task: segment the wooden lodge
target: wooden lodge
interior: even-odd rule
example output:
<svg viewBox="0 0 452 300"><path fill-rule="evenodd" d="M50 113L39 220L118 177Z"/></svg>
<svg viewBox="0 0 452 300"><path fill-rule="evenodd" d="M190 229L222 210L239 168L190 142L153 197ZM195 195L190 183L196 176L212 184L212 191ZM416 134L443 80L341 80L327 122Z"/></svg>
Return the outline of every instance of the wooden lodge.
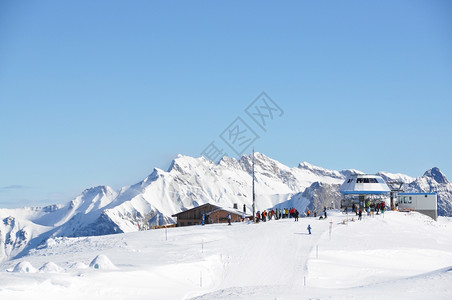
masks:
<svg viewBox="0 0 452 300"><path fill-rule="evenodd" d="M177 226L201 225L204 215L204 224L225 223L229 222L227 217L230 212L231 216L231 222L241 222L243 219L243 212L242 212L235 208L226 208L208 203L182 212L171 216L177 218ZM244 217L252 217L247 215Z"/></svg>

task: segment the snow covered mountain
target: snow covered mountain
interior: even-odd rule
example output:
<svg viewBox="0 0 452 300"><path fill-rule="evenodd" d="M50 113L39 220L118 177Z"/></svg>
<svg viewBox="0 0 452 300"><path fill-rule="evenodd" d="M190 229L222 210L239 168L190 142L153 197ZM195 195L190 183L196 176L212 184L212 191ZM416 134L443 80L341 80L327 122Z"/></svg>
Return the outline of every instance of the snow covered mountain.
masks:
<svg viewBox="0 0 452 300"><path fill-rule="evenodd" d="M175 222L170 216L183 210L207 203L212 203L231 208L235 202L241 207L245 205L250 212L252 201L251 188L252 156L244 156L239 160L225 157L219 164L215 164L203 158L195 158L184 156L178 156L172 163L167 172L156 168L151 175L135 185L121 189L117 197L103 212L102 219L96 223L111 227L110 233L137 231L139 224L147 224L160 225ZM296 194L301 193L315 182L320 182L330 184L339 184L346 178L340 172L327 170L304 163L297 168L290 168L262 154L256 153L255 159L257 210L267 209L290 199Z"/></svg>
<svg viewBox="0 0 452 300"><path fill-rule="evenodd" d="M148 177L133 185L124 187L117 192L107 186L91 187L65 205L54 205L42 208L0 209L0 261L25 254L29 250L46 243L47 238L89 236L138 231L144 224L155 225L173 224L174 220L171 216L183 210L207 203L230 207L237 203L239 207L246 206L247 211L251 211L252 155L242 156L239 160L225 157L217 164L205 159L179 155L171 164L167 172L156 168ZM308 208L317 212L324 207L339 207L341 196L338 190L347 175L362 172L355 170L345 170L341 171L329 170L303 162L297 167L290 168L260 153L255 153L256 201L257 211L274 207L296 207L301 213ZM439 215L452 215L452 186L439 169L433 168L425 173L423 177L416 179L402 174L378 173L386 179L405 182L405 190L429 192L439 192Z"/></svg>
<svg viewBox="0 0 452 300"><path fill-rule="evenodd" d="M116 192L108 187L98 187L88 189L67 204L65 205L53 205L41 208L28 207L19 209L0 209L0 219L3 221L0 224L0 261L10 257L19 256L26 253L30 249L37 247L44 241L51 236L72 236L97 235L111 232L103 231L98 228L96 232L89 231L89 229L95 228L95 222L101 218L104 207L116 198Z"/></svg>
<svg viewBox="0 0 452 300"><path fill-rule="evenodd" d="M407 185L406 190L412 192L425 192L432 193L434 192L438 194L438 215L443 216L452 216L452 185L447 179L445 175L441 172L439 168L435 167L425 172L423 176L414 180Z"/></svg>

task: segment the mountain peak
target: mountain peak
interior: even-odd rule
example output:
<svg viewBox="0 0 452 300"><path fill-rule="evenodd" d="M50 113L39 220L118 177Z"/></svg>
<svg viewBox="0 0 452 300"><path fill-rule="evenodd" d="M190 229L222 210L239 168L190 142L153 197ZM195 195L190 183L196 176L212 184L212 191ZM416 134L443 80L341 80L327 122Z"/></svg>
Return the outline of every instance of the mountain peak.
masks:
<svg viewBox="0 0 452 300"><path fill-rule="evenodd" d="M301 164L300 162L298 168L303 169L309 169L318 168L318 167L311 164L307 162L302 162Z"/></svg>
<svg viewBox="0 0 452 300"><path fill-rule="evenodd" d="M189 160L195 159L194 158L187 156L181 155L183 154L178 154L176 158L173 159L168 169L168 172L170 172L174 170L176 171L180 171L189 164Z"/></svg>
<svg viewBox="0 0 452 300"><path fill-rule="evenodd" d="M304 169L312 171L332 171L325 168L317 166L307 162L300 162L298 166L299 169Z"/></svg>
<svg viewBox="0 0 452 300"><path fill-rule="evenodd" d="M204 156L198 157L193 157L185 155L178 154L176 158L172 160L167 172L171 172L173 170L180 171L183 169L191 169L201 164L216 164L203 157Z"/></svg>
<svg viewBox="0 0 452 300"><path fill-rule="evenodd" d="M305 170L306 170L313 173L325 176L329 176L335 178L342 178L345 176L339 172L334 170L330 170L311 164L307 162L303 162L298 165L298 169Z"/></svg>
<svg viewBox="0 0 452 300"><path fill-rule="evenodd" d="M434 167L424 173L423 177L429 177L435 180L437 183L441 184L445 183L444 184L450 183L449 182L446 177L441 171L438 167Z"/></svg>
<svg viewBox="0 0 452 300"><path fill-rule="evenodd" d="M86 196L88 195L103 194L107 194L107 193L112 191L112 189L108 186L100 185L102 186L98 186L85 189L82 193L82 195Z"/></svg>

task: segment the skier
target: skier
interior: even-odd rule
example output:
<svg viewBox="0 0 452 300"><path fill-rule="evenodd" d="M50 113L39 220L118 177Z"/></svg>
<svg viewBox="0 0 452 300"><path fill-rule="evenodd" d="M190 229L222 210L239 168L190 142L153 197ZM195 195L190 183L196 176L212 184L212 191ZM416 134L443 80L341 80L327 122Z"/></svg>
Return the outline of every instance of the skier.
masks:
<svg viewBox="0 0 452 300"><path fill-rule="evenodd" d="M311 236L311 228L310 223L307 228L308 231Z"/></svg>
<svg viewBox="0 0 452 300"><path fill-rule="evenodd" d="M327 214L326 205L324 208L324 218L326 219L327 218Z"/></svg>
<svg viewBox="0 0 452 300"><path fill-rule="evenodd" d="M362 210L360 207L358 215L358 217L359 215L358 220L362 220Z"/></svg>
<svg viewBox="0 0 452 300"><path fill-rule="evenodd" d="M295 217L295 221L298 221L299 217L299 213L298 210L295 210L295 214L294 212Z"/></svg>
<svg viewBox="0 0 452 300"><path fill-rule="evenodd" d="M231 215L229 212L227 217L228 219L228 225L231 225Z"/></svg>

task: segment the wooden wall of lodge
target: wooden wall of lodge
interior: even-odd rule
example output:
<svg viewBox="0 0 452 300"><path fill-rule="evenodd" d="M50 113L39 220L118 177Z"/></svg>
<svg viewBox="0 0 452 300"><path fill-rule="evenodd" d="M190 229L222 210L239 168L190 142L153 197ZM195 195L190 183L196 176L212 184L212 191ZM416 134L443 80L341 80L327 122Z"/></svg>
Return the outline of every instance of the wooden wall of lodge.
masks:
<svg viewBox="0 0 452 300"><path fill-rule="evenodd" d="M206 213L205 220L205 224L222 223L227 223L228 221L227 216L229 212L227 211L221 210L214 212L209 215L206 215L211 211L217 209L217 207L208 205L210 206L199 207L186 212L181 213L177 217L177 226L202 225L202 216L203 212ZM238 222L242 221L242 216L238 214L231 213L231 222Z"/></svg>

